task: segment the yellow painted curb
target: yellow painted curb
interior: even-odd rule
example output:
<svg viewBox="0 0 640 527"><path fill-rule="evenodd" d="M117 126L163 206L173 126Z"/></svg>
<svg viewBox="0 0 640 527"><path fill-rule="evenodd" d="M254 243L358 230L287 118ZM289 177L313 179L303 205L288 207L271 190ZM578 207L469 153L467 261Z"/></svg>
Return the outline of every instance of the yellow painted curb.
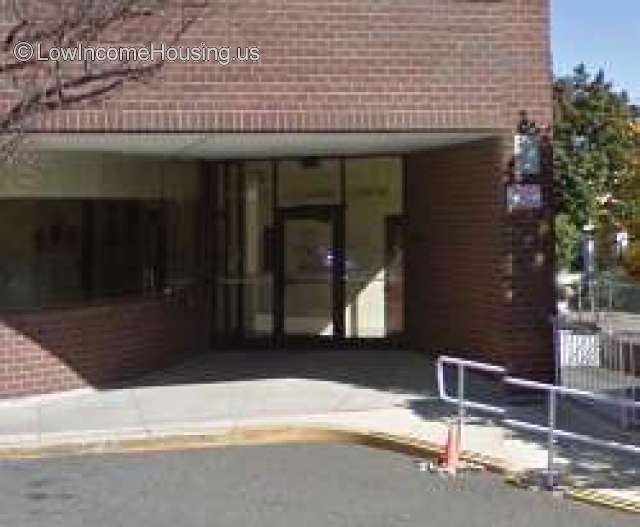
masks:
<svg viewBox="0 0 640 527"><path fill-rule="evenodd" d="M522 480L517 474L513 473L507 475L504 479L505 483L506 483L515 487L520 488L525 488L525 487Z"/></svg>
<svg viewBox="0 0 640 527"><path fill-rule="evenodd" d="M578 488L572 480L566 486L559 488L565 497L593 506L604 507L622 512L640 514L640 500L632 500L621 498L617 498L601 490L584 488ZM505 482L518 488L524 489L528 488L528 485L521 475L522 474L512 473L505 478Z"/></svg>
<svg viewBox="0 0 640 527"><path fill-rule="evenodd" d="M0 459L26 459L49 458L98 454L115 454L198 449L238 445L299 443L304 442L332 442L356 444L394 451L420 457L433 457L441 451L441 447L435 443L414 440L392 435L336 428L304 426L282 426L278 427L234 428L199 434L187 434L170 436L159 438L144 438L78 441L39 447L21 447L0 449Z"/></svg>
<svg viewBox="0 0 640 527"><path fill-rule="evenodd" d="M574 488L566 490L565 494L570 497L578 501L592 505L605 507L607 508L629 513L640 514L640 501L614 497L605 492L593 489L581 489Z"/></svg>
<svg viewBox="0 0 640 527"><path fill-rule="evenodd" d="M0 449L0 459L37 459L103 454L119 454L199 449L238 445L328 442L354 444L400 453L416 457L432 459L442 453L443 447L434 442L365 430L356 430L326 427L308 426L280 426L276 427L233 428L206 433L177 435L160 438L145 438L102 440L87 440L83 442L71 442L41 447L13 448ZM463 461L482 466L491 471L503 474L508 472L503 463L499 460L471 452L465 451L460 454Z"/></svg>

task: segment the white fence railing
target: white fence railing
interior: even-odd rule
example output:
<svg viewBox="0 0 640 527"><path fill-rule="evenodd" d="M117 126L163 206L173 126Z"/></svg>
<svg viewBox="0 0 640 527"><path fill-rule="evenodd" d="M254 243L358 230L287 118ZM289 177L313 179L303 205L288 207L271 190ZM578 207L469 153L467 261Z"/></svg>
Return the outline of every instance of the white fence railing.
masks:
<svg viewBox="0 0 640 527"><path fill-rule="evenodd" d="M556 440L559 437L588 444L602 448L627 452L640 455L640 446L608 440L557 428L558 395L565 395L589 400L634 410L640 410L640 402L615 398L602 394L508 376L504 367L445 356L441 356L437 362L437 378L439 395L442 400L457 405L460 443L462 446L465 415L465 409L470 408L498 415L505 425L547 435L547 451L548 455L546 477L547 487L551 489L556 486L555 456ZM499 376L499 380L506 386L513 386L547 393L547 422L546 426L533 423L519 419L510 418L507 409L467 399L465 389L465 373L470 370L489 373ZM457 370L457 394L453 396L448 394L446 387L445 365L454 366Z"/></svg>
<svg viewBox="0 0 640 527"><path fill-rule="evenodd" d="M567 317L560 317L554 320L556 377L557 383L563 387L603 394L612 399L633 402L640 400L640 328L634 331L624 330L583 322ZM593 410L617 421L623 430L640 425L640 412L631 407L621 406L614 407L604 404L593 406Z"/></svg>

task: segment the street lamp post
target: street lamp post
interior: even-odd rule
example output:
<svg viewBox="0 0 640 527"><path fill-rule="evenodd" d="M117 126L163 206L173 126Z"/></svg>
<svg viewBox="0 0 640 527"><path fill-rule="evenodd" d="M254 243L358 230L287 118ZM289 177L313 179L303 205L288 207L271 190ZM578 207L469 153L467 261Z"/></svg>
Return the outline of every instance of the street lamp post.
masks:
<svg viewBox="0 0 640 527"><path fill-rule="evenodd" d="M596 274L597 270L596 265L596 254L595 231L595 226L588 224L583 228L582 241L583 282L586 287L586 291L589 299L591 312L595 317L596 311Z"/></svg>

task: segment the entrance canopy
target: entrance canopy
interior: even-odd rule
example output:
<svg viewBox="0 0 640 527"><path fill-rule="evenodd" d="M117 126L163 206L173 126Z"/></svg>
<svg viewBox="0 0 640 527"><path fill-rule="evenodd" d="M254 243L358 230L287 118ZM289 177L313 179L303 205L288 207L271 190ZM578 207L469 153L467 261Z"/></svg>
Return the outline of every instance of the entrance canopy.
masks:
<svg viewBox="0 0 640 527"><path fill-rule="evenodd" d="M328 156L408 153L468 142L496 135L489 132L468 133L225 133L199 134L129 133L111 133L39 134L33 138L36 147L57 151L93 151L115 153L123 153L217 160L298 156Z"/></svg>
<svg viewBox="0 0 640 527"><path fill-rule="evenodd" d="M3 264L5 278L0 285L0 309L44 308L159 295L169 292L210 289L213 334L246 337L281 337L297 335L340 338L384 338L404 332L404 274L405 158L413 153L480 140L489 133L218 133L206 134L116 133L35 134L29 137L32 146L45 152L37 172L7 174L0 182L6 225L19 224L26 227L18 234L9 229L0 239L13 252Z"/></svg>

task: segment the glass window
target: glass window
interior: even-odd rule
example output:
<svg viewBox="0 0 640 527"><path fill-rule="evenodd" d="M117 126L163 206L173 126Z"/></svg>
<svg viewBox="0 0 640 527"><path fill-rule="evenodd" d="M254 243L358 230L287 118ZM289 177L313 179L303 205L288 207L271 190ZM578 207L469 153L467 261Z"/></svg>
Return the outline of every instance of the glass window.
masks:
<svg viewBox="0 0 640 527"><path fill-rule="evenodd" d="M215 319L217 335L259 336L271 334L273 330L273 272L271 258L271 241L273 225L273 163L269 161L253 161L242 163L219 163L213 173L215 213L216 276Z"/></svg>
<svg viewBox="0 0 640 527"><path fill-rule="evenodd" d="M245 278L244 301L245 331L249 335L254 334L258 335L271 334L273 330L273 268L272 264L273 212L273 163L269 161L256 161L244 163L244 177L245 187L244 206L245 252Z"/></svg>
<svg viewBox="0 0 640 527"><path fill-rule="evenodd" d="M198 281L198 263L197 259L198 251L198 208L201 190L198 163L168 161L162 165L162 190L161 211L150 218L152 224L147 227L147 234L152 238L159 235L160 240L166 239L166 249L159 245L158 251L166 251L166 286L173 289L182 289L192 287ZM151 208L157 208L158 204L151 203ZM160 231L166 227L166 234ZM158 224L153 224L154 219Z"/></svg>
<svg viewBox="0 0 640 527"><path fill-rule="evenodd" d="M302 160L290 160L278 162L278 206L281 207L320 204L337 204L341 203L340 188L340 164L338 159L329 159L310 158Z"/></svg>
<svg viewBox="0 0 640 527"><path fill-rule="evenodd" d="M193 285L197 277L196 264L197 209L199 196L199 180L197 164L125 156L99 155L67 155L54 157L42 171L20 185L6 185L0 189L0 242L3 252L0 262L0 309L11 310L65 305L116 297L157 293ZM21 229L10 228L21 224Z"/></svg>
<svg viewBox="0 0 640 527"><path fill-rule="evenodd" d="M374 338L401 331L403 306L402 279L402 244L400 239L403 189L402 162L400 158L380 158L346 159L346 284L345 323L347 336Z"/></svg>

